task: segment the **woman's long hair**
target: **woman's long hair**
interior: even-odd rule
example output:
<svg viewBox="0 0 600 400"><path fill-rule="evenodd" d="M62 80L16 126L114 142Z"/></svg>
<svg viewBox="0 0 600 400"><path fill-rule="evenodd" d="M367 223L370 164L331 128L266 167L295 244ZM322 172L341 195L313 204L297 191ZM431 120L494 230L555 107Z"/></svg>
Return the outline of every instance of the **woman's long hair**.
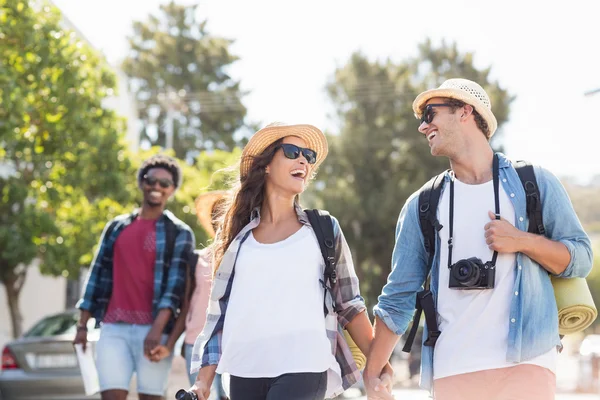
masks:
<svg viewBox="0 0 600 400"><path fill-rule="evenodd" d="M253 157L252 164L248 173L245 177L240 177L231 189L231 194L226 201L222 204L221 213L221 221L219 221L219 228L216 234L213 246L213 264L215 272L218 268L228 247L241 230L250 222L251 214L254 209L262 206L264 198L266 168L272 160L275 154L278 145L282 143L283 139L279 139L271 144L259 155Z"/></svg>

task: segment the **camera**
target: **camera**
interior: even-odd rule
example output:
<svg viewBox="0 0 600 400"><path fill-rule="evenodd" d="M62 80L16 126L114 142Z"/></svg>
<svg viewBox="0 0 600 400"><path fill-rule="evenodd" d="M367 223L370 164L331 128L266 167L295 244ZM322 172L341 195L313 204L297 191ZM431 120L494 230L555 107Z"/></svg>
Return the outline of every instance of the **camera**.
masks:
<svg viewBox="0 0 600 400"><path fill-rule="evenodd" d="M187 391L183 389L182 389L177 392L175 396L176 400L198 400L197 394L192 391Z"/></svg>
<svg viewBox="0 0 600 400"><path fill-rule="evenodd" d="M468 290L473 289L493 289L495 281L495 265L490 261L483 263L479 258L471 257L472 258L463 259L458 261L450 267L449 280L449 288L454 289Z"/></svg>

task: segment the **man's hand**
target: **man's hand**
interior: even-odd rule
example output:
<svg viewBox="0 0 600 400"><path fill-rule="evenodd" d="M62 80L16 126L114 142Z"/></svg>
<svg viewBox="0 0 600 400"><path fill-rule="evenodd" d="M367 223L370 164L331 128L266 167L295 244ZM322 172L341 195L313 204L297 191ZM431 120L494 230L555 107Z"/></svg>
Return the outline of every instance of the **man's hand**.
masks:
<svg viewBox="0 0 600 400"><path fill-rule="evenodd" d="M366 374L367 373L363 374L363 378L368 400L393 400L394 398L391 393L392 383L392 376L386 371L387 366L379 377L371 377Z"/></svg>
<svg viewBox="0 0 600 400"><path fill-rule="evenodd" d="M161 332L153 327L149 332L146 337L144 341L144 354L148 359L152 360L152 350L156 348L161 345Z"/></svg>
<svg viewBox="0 0 600 400"><path fill-rule="evenodd" d="M520 230L511 224L503 218L496 220L495 215L491 210L488 213L491 221L485 225L485 236L489 249L502 253L515 253L521 251L521 245L520 241L528 234Z"/></svg>
<svg viewBox="0 0 600 400"><path fill-rule="evenodd" d="M87 346L87 330L79 329L78 329L75 337L73 341L73 345L77 344L81 344L82 346L83 351L85 351Z"/></svg>
<svg viewBox="0 0 600 400"><path fill-rule="evenodd" d="M379 388L384 388L390 393L392 392L393 388L393 381L394 371L390 363L388 362L384 367L381 374L380 378L381 382ZM377 386L376 389L378 388Z"/></svg>
<svg viewBox="0 0 600 400"><path fill-rule="evenodd" d="M150 355L150 361L154 362L158 362L170 356L173 350L164 345L159 345L157 346L151 350Z"/></svg>

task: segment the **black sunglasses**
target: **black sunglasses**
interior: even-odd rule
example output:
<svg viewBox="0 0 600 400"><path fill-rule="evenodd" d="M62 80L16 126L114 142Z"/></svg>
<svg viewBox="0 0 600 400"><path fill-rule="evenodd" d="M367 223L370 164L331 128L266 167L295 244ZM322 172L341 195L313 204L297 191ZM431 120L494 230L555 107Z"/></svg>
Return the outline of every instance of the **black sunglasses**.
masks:
<svg viewBox="0 0 600 400"><path fill-rule="evenodd" d="M432 122L435 115L433 108L436 107L452 107L452 105L450 104L444 103L440 103L438 104L428 104L425 108L422 115L421 119L421 123L425 122L425 123L429 124Z"/></svg>
<svg viewBox="0 0 600 400"><path fill-rule="evenodd" d="M285 143L278 146L277 145L277 149L281 148L286 158L291 159L297 159L301 153L309 164L313 164L316 162L317 154L314 150L297 146L292 144L287 144Z"/></svg>
<svg viewBox="0 0 600 400"><path fill-rule="evenodd" d="M161 187L166 189L174 185L173 181L167 178L157 178L152 176L144 175L143 179L145 183L149 186L153 186L158 182Z"/></svg>

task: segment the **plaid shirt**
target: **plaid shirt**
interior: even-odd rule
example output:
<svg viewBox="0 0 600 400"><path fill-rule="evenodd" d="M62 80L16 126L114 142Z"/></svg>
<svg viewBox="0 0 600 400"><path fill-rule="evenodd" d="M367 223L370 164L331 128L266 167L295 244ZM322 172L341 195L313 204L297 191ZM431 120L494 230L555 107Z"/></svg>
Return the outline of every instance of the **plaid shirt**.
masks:
<svg viewBox="0 0 600 400"><path fill-rule="evenodd" d="M365 305L359 291L359 283L354 268L349 247L346 242L337 220L332 217L336 244L336 261L337 283L327 291L326 304L329 313L325 316L327 335L331 345L331 349L340 367L341 373L342 387L335 389L333 393L327 393L328 397L337 396L360 380L360 374L349 348L343 337L342 329L359 313L366 311ZM253 211L250 223L244 227L232 242L225 253L213 281L207 316L206 325L196 340L193 348L190 372L194 373L204 366L218 364L222 353L221 340L227 307L235 273L235 264L240 246L247 238L251 230L260 224L259 208ZM300 207L296 205L296 210L299 222L312 228L305 213ZM332 302L332 294L335 298L335 303Z"/></svg>
<svg viewBox="0 0 600 400"><path fill-rule="evenodd" d="M157 316L159 310L167 308L172 311L171 319L165 329L165 333L169 333L180 308L181 296L185 289L185 285L187 261L193 251L195 240L194 235L190 227L178 219L166 209L156 223L156 254L154 270L154 292L152 306L153 317ZM100 240L100 246L92 262L89 274L86 282L84 295L77 304L77 308L90 311L98 327L103 318L112 294L113 282L113 246L120 233L138 217L139 209L132 213L119 216L108 223L105 227ZM164 262L166 247L166 223L174 223L176 235L170 264Z"/></svg>

